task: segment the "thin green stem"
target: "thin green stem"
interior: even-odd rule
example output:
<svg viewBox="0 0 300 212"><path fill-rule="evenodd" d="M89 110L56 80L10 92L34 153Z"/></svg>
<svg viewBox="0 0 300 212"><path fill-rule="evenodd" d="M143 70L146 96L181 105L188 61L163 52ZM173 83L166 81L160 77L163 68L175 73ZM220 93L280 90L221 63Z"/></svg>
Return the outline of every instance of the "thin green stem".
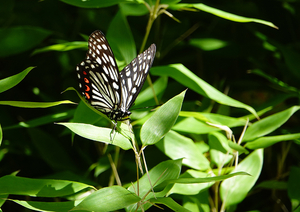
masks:
<svg viewBox="0 0 300 212"><path fill-rule="evenodd" d="M157 17L159 10L160 7L158 6L160 5L159 2L161 1L157 0L155 5L153 6L155 7L147 5L147 3L145 3L146 6L149 10L150 15L149 16L148 23L147 23L145 35L140 49L139 53L142 53L145 48L146 43L154 21ZM159 102L155 93L155 92L152 81L150 76L148 74L147 79L147 81L152 90L154 98L155 101L158 106Z"/></svg>

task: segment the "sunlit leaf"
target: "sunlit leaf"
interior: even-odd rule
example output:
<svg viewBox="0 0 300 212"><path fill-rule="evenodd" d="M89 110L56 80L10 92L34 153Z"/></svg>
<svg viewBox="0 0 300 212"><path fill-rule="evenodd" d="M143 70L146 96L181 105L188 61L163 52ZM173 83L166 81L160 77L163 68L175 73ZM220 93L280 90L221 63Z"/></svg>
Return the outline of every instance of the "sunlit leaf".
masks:
<svg viewBox="0 0 300 212"><path fill-rule="evenodd" d="M151 186L149 182L150 177L150 180L152 184L152 186L159 185L164 182L168 180L177 179L179 176L181 169L181 159L177 160L170 160L162 162L157 165L149 171L149 177L145 173L143 176L139 181L139 196L144 197L147 193L146 200L150 199L154 197L154 195L151 191ZM167 185L167 184L164 185L160 191L155 193L155 197L161 197L165 196L172 187L172 184ZM137 182L135 182L127 189L132 192L136 191L137 186ZM131 211L136 209L136 204L128 207L127 206L127 210ZM142 205L145 210L152 206L150 203L146 203L148 204ZM155 185L153 184L156 183Z"/></svg>
<svg viewBox="0 0 300 212"><path fill-rule="evenodd" d="M274 144L279 142L291 140L295 140L300 138L300 133L294 133L296 134L292 134L273 136L264 136L256 139L250 142L247 142L245 146L246 147L250 149L253 149L266 148Z"/></svg>
<svg viewBox="0 0 300 212"><path fill-rule="evenodd" d="M124 188L119 186L113 186L109 187L103 188L93 193L87 197L79 204L70 211L78 211L76 210L85 211L104 212L115 211L124 208L137 202L141 200L140 199L135 193L131 192Z"/></svg>
<svg viewBox="0 0 300 212"><path fill-rule="evenodd" d="M248 127L243 138L243 141L249 141L254 139L268 134L279 128L281 126L296 112L300 109L300 106L293 106L293 107L269 116L258 121Z"/></svg>
<svg viewBox="0 0 300 212"><path fill-rule="evenodd" d="M223 166L229 163L233 156L230 153L233 151L230 148L228 143L229 143L228 139L222 134L218 132L214 132L214 133L209 134L208 140L209 138L210 154L211 162L215 164L219 167Z"/></svg>
<svg viewBox="0 0 300 212"><path fill-rule="evenodd" d="M183 158L182 164L183 163L185 165L198 170L207 170L209 167L209 162L200 151L196 146L192 139L186 137L181 135L180 134L173 131L169 131L166 135L163 140L157 143L156 144L157 147L168 156L172 159L176 159Z"/></svg>
<svg viewBox="0 0 300 212"><path fill-rule="evenodd" d="M175 183L175 185L174 185L169 193L172 194L190 195L194 195L198 194L198 193L208 189L210 187L216 182L214 181L210 181L212 182L204 183ZM212 176L212 173L208 173L191 169L187 170L187 171L180 175L179 180L180 178L189 179L205 179Z"/></svg>
<svg viewBox="0 0 300 212"><path fill-rule="evenodd" d="M101 142L118 146L123 149L126 150L130 149L132 147L130 141L125 137L121 134L117 132L118 131L113 132L113 129L109 128L98 127L93 125L80 123L56 123L62 125L70 129L71 131L80 136L91 140ZM115 133L113 141L111 141L111 133Z"/></svg>
<svg viewBox="0 0 300 212"><path fill-rule="evenodd" d="M15 86L25 78L25 76L35 67L29 67L20 73L7 78L3 79L0 80L0 93L4 92L5 91L10 89Z"/></svg>
<svg viewBox="0 0 300 212"><path fill-rule="evenodd" d="M167 102L154 112L154 113L143 125L141 129L140 135L143 145L149 145L154 144L157 142L166 135L167 132L171 129L175 122L181 109L182 104L184 97L186 91L184 91Z"/></svg>
<svg viewBox="0 0 300 212"><path fill-rule="evenodd" d="M246 172L240 171L226 175L222 175L220 176L201 178L180 178L172 180L167 180L161 184L155 187L155 191L156 189L160 189L165 186L169 184L178 183L184 184L197 183L204 183L220 181L230 178L235 179L231 177L237 176L242 177L246 177L250 175Z"/></svg>
<svg viewBox="0 0 300 212"><path fill-rule="evenodd" d="M46 108L55 106L63 104L77 104L68 100L62 100L64 101L50 102L34 102L16 101L0 101L0 105L4 105L16 107L27 108Z"/></svg>
<svg viewBox="0 0 300 212"><path fill-rule="evenodd" d="M184 4L175 4L170 7L170 9L174 9L178 10L188 8L194 8L198 10L204 11L225 19L237 22L246 23L250 22L254 22L262 24L278 29L279 28L272 23L264 20L254 18L250 18L237 15L227 12L211 7L201 3L195 4L186 4L182 3Z"/></svg>
<svg viewBox="0 0 300 212"><path fill-rule="evenodd" d="M220 191L220 195L224 205L227 207L231 205L235 205L241 202L246 197L248 193L254 185L260 175L263 164L263 149L258 149L253 152L249 155L241 162L239 163L237 167L234 171L234 173L242 171L246 172L250 174L250 176L236 176L232 178L225 180L221 183Z"/></svg>
<svg viewBox="0 0 300 212"><path fill-rule="evenodd" d="M67 195L71 195L84 189L95 189L91 186L83 183L63 180L41 179L34 179L14 176L10 175L5 176L0 178L0 194L2 195L7 194L24 195L42 197L62 197Z"/></svg>

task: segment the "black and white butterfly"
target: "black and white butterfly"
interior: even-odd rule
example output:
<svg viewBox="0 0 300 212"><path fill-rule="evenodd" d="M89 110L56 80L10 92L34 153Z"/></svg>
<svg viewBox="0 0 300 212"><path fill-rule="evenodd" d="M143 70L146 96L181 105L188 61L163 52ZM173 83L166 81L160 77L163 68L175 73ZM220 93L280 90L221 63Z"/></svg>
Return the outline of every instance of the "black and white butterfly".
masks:
<svg viewBox="0 0 300 212"><path fill-rule="evenodd" d="M129 110L137 97L145 81L153 62L156 51L156 45L152 44L149 48L135 58L120 72L119 71L114 55L105 36L101 31L97 30L90 35L88 42L88 50L86 59L77 65L76 69L79 82L79 86L82 93L90 104L95 108L105 114L109 118L115 122L127 119L131 113Z"/></svg>

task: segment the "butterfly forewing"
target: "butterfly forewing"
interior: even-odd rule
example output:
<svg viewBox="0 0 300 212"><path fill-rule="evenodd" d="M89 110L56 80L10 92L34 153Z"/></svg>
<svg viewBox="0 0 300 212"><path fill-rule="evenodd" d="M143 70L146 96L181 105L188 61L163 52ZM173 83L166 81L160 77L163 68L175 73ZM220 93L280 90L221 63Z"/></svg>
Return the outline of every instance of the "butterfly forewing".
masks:
<svg viewBox="0 0 300 212"><path fill-rule="evenodd" d="M127 110L131 107L140 91L145 81L153 62L155 55L156 51L156 47L153 43L149 48L132 60L130 64L129 64L120 72L122 91L122 104L121 106Z"/></svg>
<svg viewBox="0 0 300 212"><path fill-rule="evenodd" d="M138 56L120 72L119 71L112 51L107 40L101 31L97 30L90 35L88 43L88 51L86 59L76 66L80 90L91 105L108 116L112 120L118 121L119 120L124 120L130 113L129 109L135 100L142 87L154 60L156 49L155 44L152 44L148 49Z"/></svg>

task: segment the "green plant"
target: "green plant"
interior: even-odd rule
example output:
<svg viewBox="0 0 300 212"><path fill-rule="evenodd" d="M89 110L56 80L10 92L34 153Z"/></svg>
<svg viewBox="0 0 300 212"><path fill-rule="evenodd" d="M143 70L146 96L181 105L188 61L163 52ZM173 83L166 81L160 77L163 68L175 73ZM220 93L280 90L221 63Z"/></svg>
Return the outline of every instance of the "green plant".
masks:
<svg viewBox="0 0 300 212"><path fill-rule="evenodd" d="M292 81L280 80L268 72L268 68L290 70L290 76L299 77L297 71L297 52L273 40L260 31L270 27L278 28L270 22L234 15L203 4L181 3L177 0L151 1L74 1L64 0L60 2L45 2L34 5L42 11L57 11L61 9L64 13L58 13L48 22L35 21L36 26L23 26L18 18L20 25L0 28L0 54L10 66L3 66L9 70L19 70L14 57L22 58L23 54L34 48L30 61L38 62L37 69L29 68L18 74L0 80L0 92L13 101L0 101L8 112L2 110L0 141L4 140L0 152L1 166L0 191L2 209L13 207L11 202L21 205L18 210L25 208L38 211L111 211L124 209L128 211L159 210L159 207L167 207L175 211L233 211L273 208L262 200L253 197L255 192L262 193L266 190L271 190L272 198L276 199L279 191L285 191L293 210L298 210L299 200L298 163L290 162L294 166L288 174L285 167L289 154L298 149L299 130L289 125L291 119L297 120L298 104L285 101L299 99L299 91ZM71 41L81 32L89 33L100 28L105 32L115 54L119 67L125 67L136 55L136 48L141 52L150 41L158 45L158 54L144 90L139 94L132 111L131 122L118 123L118 129L112 142L110 138L112 127L111 123L82 100L76 108L71 105L79 100L70 87L61 95L73 101L57 101L57 94L76 83L68 80L57 81L75 75L75 71L65 72L73 69L82 58L87 46L85 41ZM194 18L213 19L200 15L199 10L218 16L216 20L226 19L236 22L256 22L249 28L251 43L243 65L253 73L266 79L273 87L269 93L276 93L272 99L264 98L258 102L252 99L246 104L238 100L239 91L232 92L234 99L215 88L227 90L222 85L229 83L234 87L239 78L224 82L218 80L208 83L200 78L196 63L202 54L214 56L219 54L237 57L238 53L234 51L241 37L234 41L226 41L208 34L199 34L196 30L200 24L190 22ZM71 34L68 28L74 10L78 18ZM273 160L269 150L281 144L277 158ZM243 86L249 85L255 91L256 81L241 79ZM273 67L261 60L265 55L274 60ZM221 57L218 62L229 70L229 62ZM268 170L276 166L276 174L264 175L264 170ZM21 165L5 166L11 157ZM152 111L139 107L161 105ZM12 118L7 114L19 114L21 121ZM14 3L5 3L3 8L14 8ZM286 202L280 202L277 207L286 208ZM291 4L285 3L284 8L294 9ZM217 67L212 61L209 73ZM187 10L184 16L176 10ZM221 29L226 23L216 23ZM98 22L109 19L109 23ZM35 111L34 116L27 111ZM21 84L27 82L25 89ZM183 50L187 45L189 51ZM25 90L24 96L19 94ZM18 108L26 108L24 112ZM89 29L83 29L87 24Z"/></svg>

